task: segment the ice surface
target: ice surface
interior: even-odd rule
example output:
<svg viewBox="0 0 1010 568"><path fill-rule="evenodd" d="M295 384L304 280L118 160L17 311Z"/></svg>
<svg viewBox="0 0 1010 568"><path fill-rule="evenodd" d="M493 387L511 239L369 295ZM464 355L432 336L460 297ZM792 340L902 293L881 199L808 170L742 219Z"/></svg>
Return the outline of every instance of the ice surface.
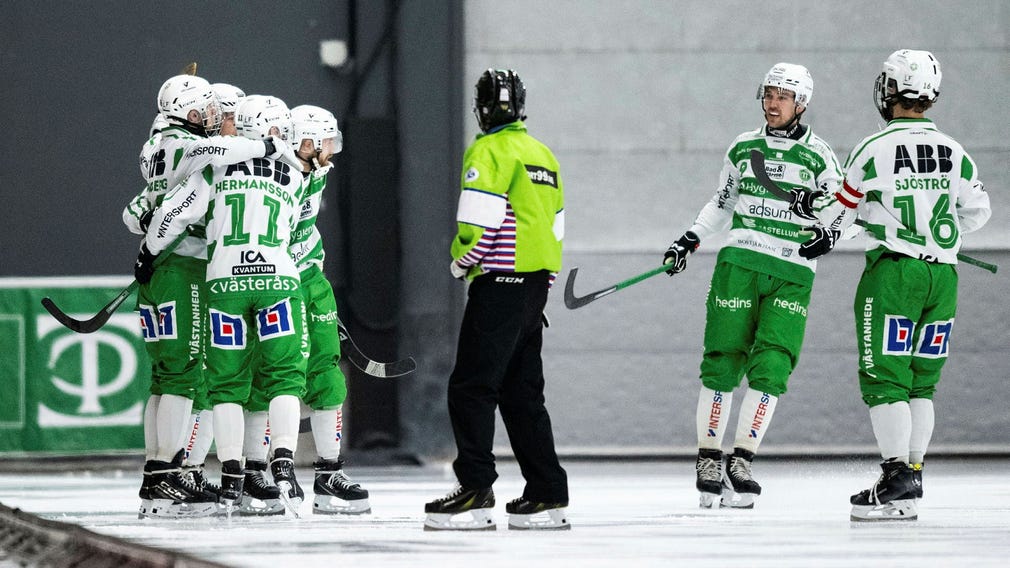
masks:
<svg viewBox="0 0 1010 568"><path fill-rule="evenodd" d="M70 475L0 474L0 502L50 519L79 524L94 531L160 547L175 549L233 566L270 567L466 566L475 568L547 566L818 566L851 568L855 566L1006 566L1010 557L1010 485L1006 484L1007 459L928 461L924 475L925 496L919 507L919 521L898 523L850 523L848 496L872 484L879 471L872 459L759 460L753 469L764 490L754 510L699 510L691 461L618 462L574 461L565 464L570 476L572 530L563 532L508 531L503 504L521 493L521 478L514 462L500 464L496 488L498 532L472 533L422 531L423 503L450 491L454 480L447 466L355 468L348 472L370 492L373 514L357 517L311 515L311 494L301 508L302 518L217 518L183 521L137 520L139 472L108 471ZM297 471L307 491L311 488L311 470Z"/></svg>

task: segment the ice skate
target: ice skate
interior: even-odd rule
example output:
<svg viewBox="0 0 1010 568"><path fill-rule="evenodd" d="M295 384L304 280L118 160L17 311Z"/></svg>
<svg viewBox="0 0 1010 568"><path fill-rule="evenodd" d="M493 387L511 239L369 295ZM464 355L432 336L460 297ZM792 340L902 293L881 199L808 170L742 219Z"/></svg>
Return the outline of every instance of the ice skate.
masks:
<svg viewBox="0 0 1010 568"><path fill-rule="evenodd" d="M138 494L141 500L140 507L138 513L138 518L141 519L146 518L150 513L152 502L150 494L151 482L150 460L144 464L142 484Z"/></svg>
<svg viewBox="0 0 1010 568"><path fill-rule="evenodd" d="M313 513L322 514L366 514L371 512L368 491L364 489L357 483L351 481L343 471L343 458L332 461L324 460L314 463L315 477L313 489L315 496L313 504Z"/></svg>
<svg viewBox="0 0 1010 568"><path fill-rule="evenodd" d="M247 460L244 472L244 480L241 497L238 506L239 513L243 515L258 516L280 515L284 514L284 506L280 499L280 490L266 478L267 463L265 461Z"/></svg>
<svg viewBox="0 0 1010 568"><path fill-rule="evenodd" d="M699 507L704 508L714 508L719 506L719 499L722 493L722 454L721 450L699 449L696 465L696 471L697 477L696 486L700 496Z"/></svg>
<svg viewBox="0 0 1010 568"><path fill-rule="evenodd" d="M917 519L917 510L915 501L916 491L913 470L909 465L899 461L886 461L881 464L882 474L870 489L865 490L849 498L852 505L850 521L911 521Z"/></svg>
<svg viewBox="0 0 1010 568"><path fill-rule="evenodd" d="M299 517L298 510L304 499L304 493L296 478L292 451L280 447L274 453L274 457L270 465L271 472L279 491L279 498L284 505L295 517Z"/></svg>
<svg viewBox="0 0 1010 568"><path fill-rule="evenodd" d="M158 518L193 518L209 516L217 512L217 499L209 495L191 482L189 478L181 475L180 469L170 462L151 461L151 485L150 490L151 506L147 516Z"/></svg>
<svg viewBox="0 0 1010 568"><path fill-rule="evenodd" d="M448 495L430 502L425 505L426 518L424 522L424 530L496 530L497 527L492 514L496 502L491 488L475 490L465 489L458 483ZM454 519L457 515L467 514L471 515L469 519L464 518Z"/></svg>
<svg viewBox="0 0 1010 568"><path fill-rule="evenodd" d="M546 503L533 501L521 497L506 503L506 511L508 515L508 529L513 530L570 530L571 526L567 514L567 501Z"/></svg>
<svg viewBox="0 0 1010 568"><path fill-rule="evenodd" d="M243 494L243 487L245 476L241 464L239 460L227 460L222 463L221 500L224 505L224 510L225 514L230 521L232 515L235 510L236 505L240 500Z"/></svg>
<svg viewBox="0 0 1010 568"><path fill-rule="evenodd" d="M203 464L184 466L181 474L185 477L195 486L204 492L206 497L212 499L218 503L219 510L216 512L223 512L223 505L221 502L221 488L209 480L205 474Z"/></svg>
<svg viewBox="0 0 1010 568"><path fill-rule="evenodd" d="M721 507L732 508L743 508L750 509L754 507L755 499L761 492L761 487L753 478L751 474L751 468L754 456L753 452L739 448L735 448L734 452L728 459L722 479L723 491L722 489Z"/></svg>

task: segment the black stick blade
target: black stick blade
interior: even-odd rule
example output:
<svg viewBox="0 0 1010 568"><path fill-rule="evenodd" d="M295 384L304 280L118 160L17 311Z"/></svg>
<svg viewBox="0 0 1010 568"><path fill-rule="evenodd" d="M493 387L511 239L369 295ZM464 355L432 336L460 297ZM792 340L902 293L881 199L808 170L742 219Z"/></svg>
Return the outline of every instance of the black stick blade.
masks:
<svg viewBox="0 0 1010 568"><path fill-rule="evenodd" d="M41 301L44 308L60 323L71 330L78 333L93 333L105 325L115 311L130 295L136 286L131 286L124 290L115 298L93 317L87 320L78 320L69 316L62 310L48 297L44 297Z"/></svg>
<svg viewBox="0 0 1010 568"><path fill-rule="evenodd" d="M600 298L618 290L618 286L612 286L592 293L582 297L577 297L574 293L574 284L579 268L575 267L570 270L566 283L564 294L564 303L567 308L573 310L584 306Z"/></svg>
<svg viewBox="0 0 1010 568"><path fill-rule="evenodd" d="M381 362L375 361L365 356L353 341L342 323L338 323L338 333L341 341L342 353L357 368L368 375L381 378L394 378L411 373L417 369L416 361L411 357L392 362Z"/></svg>

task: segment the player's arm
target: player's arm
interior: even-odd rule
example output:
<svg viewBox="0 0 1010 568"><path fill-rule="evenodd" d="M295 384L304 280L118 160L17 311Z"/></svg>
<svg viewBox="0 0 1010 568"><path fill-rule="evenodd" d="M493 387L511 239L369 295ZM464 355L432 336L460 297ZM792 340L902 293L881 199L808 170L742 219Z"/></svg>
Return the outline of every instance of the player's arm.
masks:
<svg viewBox="0 0 1010 568"><path fill-rule="evenodd" d="M724 160L723 166L719 176L719 183L717 191L701 210L689 230L696 235L699 241L703 241L715 234L725 230L730 226L735 206L739 198L740 171L727 154Z"/></svg>
<svg viewBox="0 0 1010 568"><path fill-rule="evenodd" d="M144 235L150 220L153 209L153 202L150 197L147 186L145 186L138 195L131 200L124 209L122 215L123 221L130 232L140 235Z"/></svg>
<svg viewBox="0 0 1010 568"><path fill-rule="evenodd" d="M958 178L959 184L959 189L956 200L956 210L962 235L979 229L991 218L991 209L989 197L985 190L982 182L977 179L977 168L969 156L965 154L962 159L962 176Z"/></svg>
<svg viewBox="0 0 1010 568"><path fill-rule="evenodd" d="M192 175L167 194L161 204L154 212L144 243L150 253L156 255L185 231L188 226L201 220L207 212L211 186L203 180L205 175L210 176L210 168L204 172L199 172Z"/></svg>

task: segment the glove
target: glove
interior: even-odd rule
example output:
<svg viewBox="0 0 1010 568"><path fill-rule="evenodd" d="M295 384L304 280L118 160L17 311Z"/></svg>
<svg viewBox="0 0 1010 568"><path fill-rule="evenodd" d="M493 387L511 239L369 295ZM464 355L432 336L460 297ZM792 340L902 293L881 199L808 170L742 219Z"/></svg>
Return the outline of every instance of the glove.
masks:
<svg viewBox="0 0 1010 568"><path fill-rule="evenodd" d="M149 226L154 214L154 210L152 209L146 212L140 217L139 222L140 229L145 233L147 232Z"/></svg>
<svg viewBox="0 0 1010 568"><path fill-rule="evenodd" d="M333 167L333 163L328 160L324 163L317 158L313 158L313 167L312 174L314 178L321 178L326 176Z"/></svg>
<svg viewBox="0 0 1010 568"><path fill-rule="evenodd" d="M464 280L468 272L468 268L458 265L454 259L450 265L450 271L454 279Z"/></svg>
<svg viewBox="0 0 1010 568"><path fill-rule="evenodd" d="M665 272L671 276L682 271L686 268L687 260L688 256L696 250L700 245L700 240L695 233L691 231L687 231L676 241L669 247L664 255L664 264L670 264L671 268Z"/></svg>
<svg viewBox="0 0 1010 568"><path fill-rule="evenodd" d="M804 232L812 234L812 238L800 245L798 254L803 258L810 260L815 259L826 254L832 250L840 235L840 231L826 228L820 225L804 227Z"/></svg>
<svg viewBox="0 0 1010 568"><path fill-rule="evenodd" d="M151 279L155 270L154 263L157 255L151 253L145 243L143 243L134 266L134 274L137 281L141 284L147 284Z"/></svg>
<svg viewBox="0 0 1010 568"><path fill-rule="evenodd" d="M308 166L298 158L293 149L282 138L270 136L263 140L265 147L265 153L264 157L282 162L301 172L308 171Z"/></svg>
<svg viewBox="0 0 1010 568"><path fill-rule="evenodd" d="M788 209L801 218L808 220L817 220L814 207L814 204L816 200L827 195L824 191L807 191L800 189L792 189L790 192L792 196L792 200Z"/></svg>

